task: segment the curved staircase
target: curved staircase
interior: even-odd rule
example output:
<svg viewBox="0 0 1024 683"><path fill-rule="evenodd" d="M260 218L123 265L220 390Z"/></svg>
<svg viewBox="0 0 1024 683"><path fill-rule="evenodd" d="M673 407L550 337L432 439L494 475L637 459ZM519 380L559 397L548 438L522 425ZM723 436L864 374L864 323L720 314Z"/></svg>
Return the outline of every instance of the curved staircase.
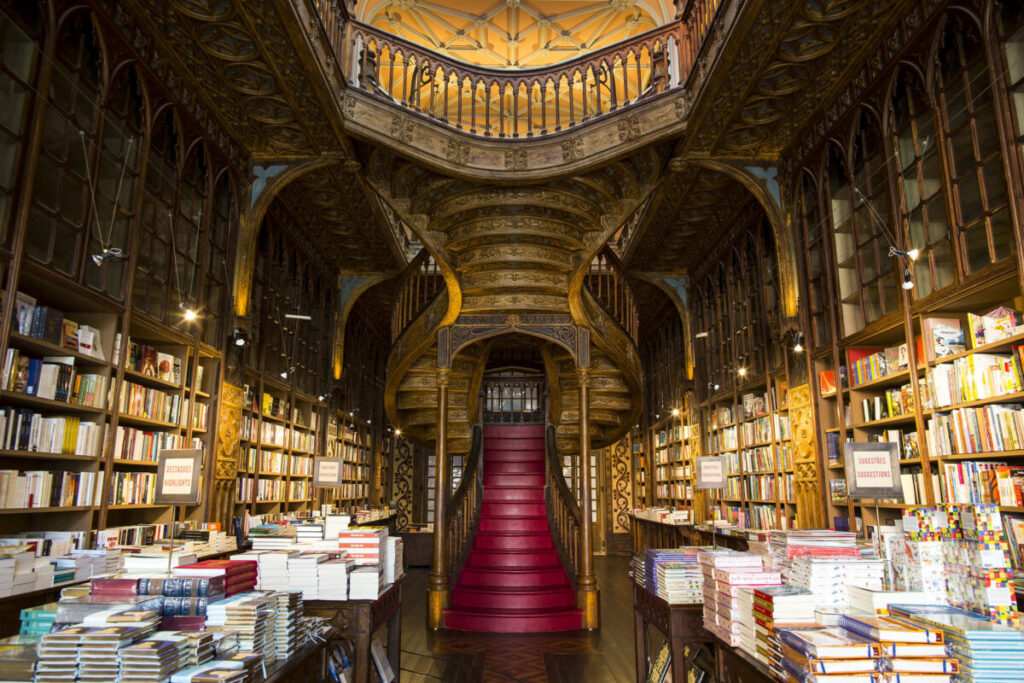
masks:
<svg viewBox="0 0 1024 683"><path fill-rule="evenodd" d="M582 628L582 611L575 608L575 593L556 550L545 509L545 438L543 425L484 426L484 492L479 525L465 565L452 591L450 608L445 611L445 626L450 629L510 633L563 631Z"/></svg>

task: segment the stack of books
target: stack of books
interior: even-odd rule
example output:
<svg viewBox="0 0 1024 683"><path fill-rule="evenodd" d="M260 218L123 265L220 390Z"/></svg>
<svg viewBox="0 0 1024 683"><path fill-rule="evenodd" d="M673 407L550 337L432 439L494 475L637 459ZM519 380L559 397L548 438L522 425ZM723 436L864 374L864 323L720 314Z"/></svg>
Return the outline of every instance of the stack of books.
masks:
<svg viewBox="0 0 1024 683"><path fill-rule="evenodd" d="M848 587L849 601L849 608L852 613L888 615L888 606L892 603L941 605L946 603L944 592L919 590L913 591L890 588L875 589L861 586L852 585Z"/></svg>
<svg viewBox="0 0 1024 683"><path fill-rule="evenodd" d="M884 683L884 678L877 674L879 653L877 649L870 641L835 627L806 626L794 628L779 628L778 633L782 656L781 664L783 672L793 680L811 682L841 680L845 683L861 681L868 683Z"/></svg>
<svg viewBox="0 0 1024 683"><path fill-rule="evenodd" d="M788 572L788 582L814 593L818 606L843 608L849 605L848 586L857 585L881 591L883 586L885 570L883 561L876 559L861 559L849 557L821 557L801 556L793 560Z"/></svg>
<svg viewBox="0 0 1024 683"><path fill-rule="evenodd" d="M734 622L733 615L739 616L739 588L750 584L740 583L733 585L729 581L732 575L727 571L716 575L719 570L736 570L736 576L759 575L763 574L761 556L753 553L742 553L724 549L698 551L698 560L704 579L702 593L704 598L703 613L703 622L705 629L714 634L731 646L738 646L740 638L738 620ZM778 572L772 572L773 577L779 577ZM777 578L774 583L781 582Z"/></svg>
<svg viewBox="0 0 1024 683"><path fill-rule="evenodd" d="M338 547L347 553L347 556L357 564L364 565L380 565L383 552L384 540L388 535L388 529L384 527L358 527L339 532L338 537Z"/></svg>
<svg viewBox="0 0 1024 683"><path fill-rule="evenodd" d="M643 565L644 579L642 584L649 592L664 598L665 591L658 578L666 576L664 571L659 571L660 566L667 563L692 568L692 579L702 582L703 578L698 560L700 549L693 546L673 549L646 549ZM685 578L678 570L673 573L678 578ZM701 586L697 586L698 594Z"/></svg>
<svg viewBox="0 0 1024 683"><path fill-rule="evenodd" d="M234 683L242 683L246 681L247 672L243 670L241 663L229 660L216 660L193 666L181 670L171 675L169 683L193 683L197 681L213 681L220 683L227 681Z"/></svg>
<svg viewBox="0 0 1024 683"><path fill-rule="evenodd" d="M240 651L262 653L266 661L274 661L276 657L276 641L274 631L276 624L276 607L267 593L253 591L235 595L208 606L207 627L225 631L238 631Z"/></svg>
<svg viewBox="0 0 1024 683"><path fill-rule="evenodd" d="M890 614L925 629L938 629L943 633L949 655L956 658L959 664L958 683L1024 683L1024 668L1018 665L1024 658L1024 635L1020 630L1000 624L993 623L983 616L972 612L948 606L908 605L892 604L890 608ZM894 654L899 655L903 654L897 646Z"/></svg>
<svg viewBox="0 0 1024 683"><path fill-rule="evenodd" d="M258 556L258 586L260 590L287 590L290 586L288 567L291 560L299 556L300 552L294 548L290 550L280 550L261 552Z"/></svg>
<svg viewBox="0 0 1024 683"><path fill-rule="evenodd" d="M301 648L305 641L304 627L302 623L303 603L302 593L295 591L283 591L271 594L271 600L276 612L276 619L274 635L276 647L276 656L278 660L284 660L289 658Z"/></svg>
<svg viewBox="0 0 1024 683"><path fill-rule="evenodd" d="M118 651L153 633L152 628L129 626L107 626L94 628L83 634L78 652L79 662L79 676L82 681L117 681L120 674Z"/></svg>
<svg viewBox="0 0 1024 683"><path fill-rule="evenodd" d="M318 588L316 599L323 600L347 600L348 596L349 571L354 565L353 561L343 557L325 561L319 565Z"/></svg>
<svg viewBox="0 0 1024 683"><path fill-rule="evenodd" d="M797 627L815 624L815 607L814 596L810 592L795 586L787 585L757 587L752 590L752 619L754 623L754 657L767 664L776 674L781 676L782 668L781 660L782 656L777 630L782 627Z"/></svg>
<svg viewBox="0 0 1024 683"><path fill-rule="evenodd" d="M187 637L189 642L188 653L188 665L193 666L198 665L213 660L215 656L215 649L214 636L212 632L202 631L189 631L184 633Z"/></svg>
<svg viewBox="0 0 1024 683"><path fill-rule="evenodd" d="M118 657L120 664L120 680L142 683L161 683L169 678L172 674L188 665L189 649L189 638L184 634L171 631L159 631L149 638L119 650Z"/></svg>
<svg viewBox="0 0 1024 683"><path fill-rule="evenodd" d="M384 551L382 559L382 563L384 572L384 582L387 586L393 583L404 574L404 556L403 541L401 537L386 536L384 539Z"/></svg>
<svg viewBox="0 0 1024 683"><path fill-rule="evenodd" d="M224 576L225 595L229 596L239 593L251 591L255 586L257 579L257 563L251 561L223 559L225 560L209 560L174 568L173 572L175 576L188 577L205 577Z"/></svg>
<svg viewBox="0 0 1024 683"><path fill-rule="evenodd" d="M703 575L699 566L694 562L660 562L657 566L657 595L669 604L700 604L703 600L702 590L703 584Z"/></svg>
<svg viewBox="0 0 1024 683"><path fill-rule="evenodd" d="M1008 546L999 506L994 504L970 504L960 506L959 514L960 530L951 529L944 537L945 548L947 595L950 604L981 614L996 622L1016 627L1020 623L1011 572L1012 568Z"/></svg>
<svg viewBox="0 0 1024 683"><path fill-rule="evenodd" d="M351 519L351 515L345 515L338 514L334 515L326 515L324 523L324 539L331 540L335 540L339 538L339 533L348 529Z"/></svg>
<svg viewBox="0 0 1024 683"><path fill-rule="evenodd" d="M302 524L296 525L296 539L298 543L302 543L324 539L324 524L320 523L313 523L311 524Z"/></svg>
<svg viewBox="0 0 1024 683"><path fill-rule="evenodd" d="M174 552L162 552L158 550L150 552L142 552L124 555L124 573L129 576L136 576L159 575L167 571L168 566L175 567L194 564L198 559L196 553Z"/></svg>
<svg viewBox="0 0 1024 683"><path fill-rule="evenodd" d="M44 635L51 631L57 615L58 603L52 602L34 607L21 610L19 615L20 619L19 635Z"/></svg>
<svg viewBox="0 0 1024 683"><path fill-rule="evenodd" d="M296 553L287 559L287 571L288 589L292 591L299 591L300 595L310 599L315 599L318 594L319 565L329 559L328 554L318 553L306 553L300 554Z"/></svg>
<svg viewBox="0 0 1024 683"><path fill-rule="evenodd" d="M851 633L862 637L872 642L880 656L878 668L897 680L912 679L917 676L923 676L931 683L948 683L952 675L959 672L958 660L946 655L943 631L883 616L857 615L850 614L839 617L839 625Z"/></svg>
<svg viewBox="0 0 1024 683"><path fill-rule="evenodd" d="M84 635L93 629L82 626L75 626L42 636L38 647L39 661L37 665L35 681L39 683L66 683L77 679L79 672L78 651Z"/></svg>
<svg viewBox="0 0 1024 683"><path fill-rule="evenodd" d="M349 573L349 600L377 600L384 585L383 576L378 566L366 565L353 568Z"/></svg>
<svg viewBox="0 0 1024 683"><path fill-rule="evenodd" d="M249 531L248 536L253 551L288 548L294 544L296 539L296 527L289 525L269 524L252 527Z"/></svg>

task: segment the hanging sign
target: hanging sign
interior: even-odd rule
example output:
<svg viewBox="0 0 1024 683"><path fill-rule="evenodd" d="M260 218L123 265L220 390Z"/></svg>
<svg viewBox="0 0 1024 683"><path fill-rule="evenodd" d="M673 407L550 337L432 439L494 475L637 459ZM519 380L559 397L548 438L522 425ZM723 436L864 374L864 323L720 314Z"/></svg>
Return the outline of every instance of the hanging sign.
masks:
<svg viewBox="0 0 1024 683"><path fill-rule="evenodd" d="M726 484L726 477L724 465L724 459L718 456L698 456L696 459L696 488L701 489L715 489L724 488Z"/></svg>
<svg viewBox="0 0 1024 683"><path fill-rule="evenodd" d="M902 501L904 497L900 473L900 451L899 444L892 442L871 442L867 443L844 443L845 466L848 494L850 498L894 499Z"/></svg>
<svg viewBox="0 0 1024 683"><path fill-rule="evenodd" d="M316 456L314 460L314 475L312 484L314 487L329 488L337 488L342 486L343 480L343 459Z"/></svg>
<svg viewBox="0 0 1024 683"><path fill-rule="evenodd" d="M156 486L154 503L164 505L199 505L200 499L203 451L200 447L195 449L166 449L159 452Z"/></svg>

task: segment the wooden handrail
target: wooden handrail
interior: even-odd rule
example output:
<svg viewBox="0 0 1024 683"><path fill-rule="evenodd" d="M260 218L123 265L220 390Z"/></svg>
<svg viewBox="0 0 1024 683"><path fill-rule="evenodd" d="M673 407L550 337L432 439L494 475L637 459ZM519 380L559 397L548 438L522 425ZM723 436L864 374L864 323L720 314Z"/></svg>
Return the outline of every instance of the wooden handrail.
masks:
<svg viewBox="0 0 1024 683"><path fill-rule="evenodd" d="M557 552L575 591L580 548L581 520L581 513L577 500L564 479L562 464L559 460L555 443L555 426L549 425L546 431L546 442L547 458L545 494L547 516Z"/></svg>
<svg viewBox="0 0 1024 683"><path fill-rule="evenodd" d="M392 313L392 343L396 340L406 328L446 286L440 269L426 249L422 249L410 263L403 274L399 283L397 296Z"/></svg>
<svg viewBox="0 0 1024 683"><path fill-rule="evenodd" d="M593 260L583 282L594 297L616 322L636 344L638 340L638 311L635 293L620 261L611 248L605 246Z"/></svg>
<svg viewBox="0 0 1024 683"><path fill-rule="evenodd" d="M453 581L459 576L468 556L478 525L483 497L483 472L482 461L483 447L482 428L478 425L473 428L472 444L467 463L460 482L447 508L446 520L447 566Z"/></svg>

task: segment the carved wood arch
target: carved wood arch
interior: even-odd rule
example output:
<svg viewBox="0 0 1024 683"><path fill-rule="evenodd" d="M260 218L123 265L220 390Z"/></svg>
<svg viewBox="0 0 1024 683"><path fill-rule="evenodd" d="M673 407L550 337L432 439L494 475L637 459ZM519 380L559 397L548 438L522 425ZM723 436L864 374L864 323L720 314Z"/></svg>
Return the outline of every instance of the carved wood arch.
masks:
<svg viewBox="0 0 1024 683"><path fill-rule="evenodd" d="M461 314L454 324L440 328L438 332L438 368L449 368L460 351L475 343L507 334L520 333L553 343L567 350L577 367L589 367L590 329L575 325L568 314L515 313L494 313L490 314Z"/></svg>

